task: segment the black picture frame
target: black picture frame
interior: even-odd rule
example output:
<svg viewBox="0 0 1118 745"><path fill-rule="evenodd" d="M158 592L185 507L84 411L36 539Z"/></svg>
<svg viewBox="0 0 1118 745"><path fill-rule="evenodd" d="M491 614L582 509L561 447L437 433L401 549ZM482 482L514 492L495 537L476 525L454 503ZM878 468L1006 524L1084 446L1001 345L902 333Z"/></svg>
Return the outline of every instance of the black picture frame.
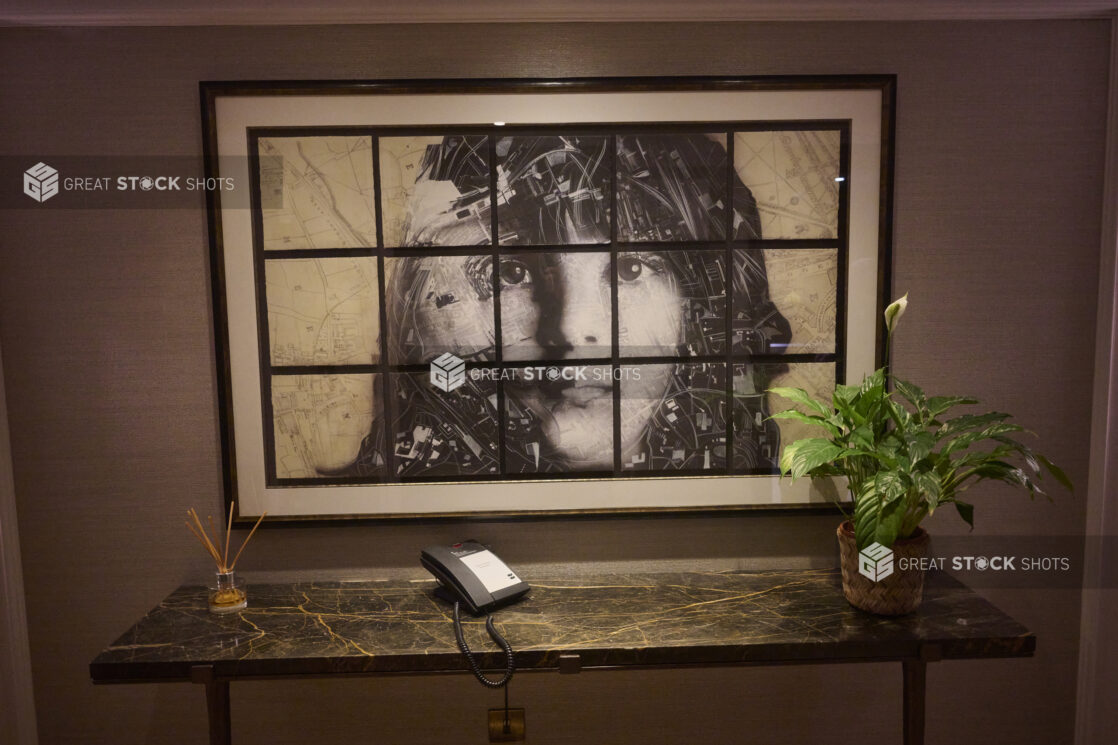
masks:
<svg viewBox="0 0 1118 745"><path fill-rule="evenodd" d="M731 224L733 209L725 209L725 233L719 240L652 246L668 250L723 252L722 268L733 269L736 252L814 250L836 252L834 351L743 359L734 353L731 306L723 312L724 349L718 354L685 359L650 357L645 363L722 365L723 409L733 413L735 372L740 364L832 364L835 382L843 382L881 363L883 334L880 313L889 299L896 77L889 75L856 76L621 78L538 80L231 81L200 83L206 177L234 181L233 191L207 191L225 501L236 506L236 519L247 522L265 511L282 521L446 519L781 510L831 510L825 494L775 479L772 469L734 469L733 423L725 425L725 468L714 472L624 471L620 461L620 386L613 383L613 470L505 474L507 401L504 382L496 386L499 475L452 472L433 477L395 474L389 403L384 403L383 477L348 474L288 478L278 473L272 401L273 380L332 380L365 375L376 382L380 402L392 400L399 378L423 375L426 364L389 359L385 332L371 362L356 365L312 364L278 367L268 351L266 268L284 261L350 260L376 264L378 330L387 330L385 262L432 254L432 249L385 245L380 155L382 138L428 135L473 134L487 137L491 167L496 139L578 133L609 138L611 193L608 245L517 245L516 250L577 256L578 252L609 253L612 333L610 353L592 361L619 367L617 258L625 246L617 243L617 142L626 133L723 132L728 163L726 195L734 194L734 140L744 133L835 131L839 142L836 233L833 239L737 239ZM373 246L264 250L260 142L266 138L369 137L377 236ZM486 122L467 112L436 122L426 113L400 116L400 102L436 101L452 113L463 102L502 112L502 102L523 99L558 108L567 100L589 107L591 119L523 121L512 115ZM493 256L495 337L500 338L501 310L498 264L513 248L500 242L495 171L491 168L491 242L479 253ZM679 99L707 101L712 111L724 106L737 116L690 118L679 116ZM763 480L768 498L737 499L737 489L724 482ZM863 234L872 233L872 246L861 237L858 267L852 269L850 225L854 208ZM795 99L795 117L765 109L767 100ZM493 359L473 362L467 368L517 366L502 359L499 342ZM672 499L671 491L717 493L709 499ZM543 483L552 494L548 498L517 500ZM436 250L448 256L468 256L473 249L458 246ZM856 173L861 199L851 206L851 175ZM851 309L851 271L858 286L858 309ZM252 322L256 354L244 353L251 344L243 330ZM244 282L245 251L251 260L252 286ZM391 111L384 120L366 121L370 110ZM861 362L852 364L851 336L856 336ZM244 294L252 294L253 318L246 319ZM661 493L646 503L632 496L643 491ZM252 111L248 126L229 110ZM260 443L246 432L255 417ZM616 482L625 483L626 498L618 500ZM624 106L624 118L602 116ZM581 495L566 508L563 493ZM249 231L231 229L231 223L249 224ZM254 375L259 391L242 383ZM269 107L284 114L270 120Z"/></svg>

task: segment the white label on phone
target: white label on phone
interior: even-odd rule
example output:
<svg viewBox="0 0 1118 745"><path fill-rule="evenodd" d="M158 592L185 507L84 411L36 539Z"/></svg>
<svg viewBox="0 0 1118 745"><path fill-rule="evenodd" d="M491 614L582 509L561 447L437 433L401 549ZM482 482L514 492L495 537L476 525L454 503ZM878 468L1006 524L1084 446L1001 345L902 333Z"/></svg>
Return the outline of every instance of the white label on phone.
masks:
<svg viewBox="0 0 1118 745"><path fill-rule="evenodd" d="M489 593L493 593L500 590L518 584L520 580L511 569L490 551L485 550L467 555L461 558L462 562L476 575Z"/></svg>

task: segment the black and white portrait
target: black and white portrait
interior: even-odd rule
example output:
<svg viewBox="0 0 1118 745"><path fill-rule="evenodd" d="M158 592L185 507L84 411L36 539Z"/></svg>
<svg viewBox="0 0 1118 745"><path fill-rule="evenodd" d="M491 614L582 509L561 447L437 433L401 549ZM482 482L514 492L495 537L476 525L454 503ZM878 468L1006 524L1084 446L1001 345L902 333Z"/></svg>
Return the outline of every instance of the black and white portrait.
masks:
<svg viewBox="0 0 1118 745"><path fill-rule="evenodd" d="M821 320L801 309L834 301L834 297L800 297L796 280L771 279L767 262L774 254L804 277L834 283L834 250L779 255L761 247L766 207L738 174L755 163L727 150L732 132L610 132L598 133L490 133L379 137L379 204L383 247L383 298L363 339L377 371L324 386L325 374L273 378L274 423L278 478L340 478L348 482L421 479L488 479L773 472L782 438L765 393L775 379L816 363L783 360L802 335L796 326ZM448 352L467 363L465 382L447 391L433 384L425 366ZM339 392L299 418L286 411L319 389ZM285 298L295 292L293 277L313 277L320 264L283 274ZM269 321L311 334L318 327L272 314ZM347 435L331 447L331 426ZM772 287L781 288L783 309L773 300ZM376 391L354 395L362 380ZM376 272L364 287L379 292Z"/></svg>

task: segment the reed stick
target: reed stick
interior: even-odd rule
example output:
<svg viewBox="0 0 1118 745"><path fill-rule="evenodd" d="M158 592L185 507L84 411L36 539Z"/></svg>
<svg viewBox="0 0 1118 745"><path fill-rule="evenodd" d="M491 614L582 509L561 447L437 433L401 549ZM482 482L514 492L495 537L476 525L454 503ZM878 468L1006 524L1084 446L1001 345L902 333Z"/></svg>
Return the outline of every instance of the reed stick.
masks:
<svg viewBox="0 0 1118 745"><path fill-rule="evenodd" d="M224 552L218 550L218 546L222 544L218 530L212 515L207 517L213 534L212 539L194 508L187 509L187 513L193 522L189 521L183 522L215 562L220 573L232 572L241 554L268 512L265 512L260 516L238 550L231 563L228 561L231 536L233 513L236 502L232 502L230 508L224 543Z"/></svg>
<svg viewBox="0 0 1118 745"><path fill-rule="evenodd" d="M229 567L228 562L229 546L234 508L235 508L235 501L230 504L224 551L222 557L222 567Z"/></svg>
<svg viewBox="0 0 1118 745"><path fill-rule="evenodd" d="M268 512L264 511L250 532L243 542L234 559L232 564L229 569L230 572L234 569L238 559L247 544L254 534Z"/></svg>
<svg viewBox="0 0 1118 745"><path fill-rule="evenodd" d="M196 522L196 526L201 533L212 553L216 554L216 548L213 543L205 526L196 512L195 511L194 516Z"/></svg>
<svg viewBox="0 0 1118 745"><path fill-rule="evenodd" d="M187 512L194 521L194 525L199 535L207 549L212 555L213 552L211 543L199 518L193 508Z"/></svg>
<svg viewBox="0 0 1118 745"><path fill-rule="evenodd" d="M189 521L184 521L184 523L199 542L215 561L220 564L219 558L212 552L208 543L196 529L191 525Z"/></svg>
<svg viewBox="0 0 1118 745"><path fill-rule="evenodd" d="M194 520L198 531L201 534L204 544L222 572L224 572L224 567L219 553L211 540L195 510L192 508L189 512Z"/></svg>

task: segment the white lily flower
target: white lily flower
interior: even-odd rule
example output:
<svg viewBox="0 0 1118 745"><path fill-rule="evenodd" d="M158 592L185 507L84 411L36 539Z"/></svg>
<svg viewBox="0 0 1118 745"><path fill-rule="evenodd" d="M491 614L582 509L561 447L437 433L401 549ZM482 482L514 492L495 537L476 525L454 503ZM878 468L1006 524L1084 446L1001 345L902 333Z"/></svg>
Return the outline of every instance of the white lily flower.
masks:
<svg viewBox="0 0 1118 745"><path fill-rule="evenodd" d="M884 314L887 331L891 334L897 323L906 310L908 302L908 295L906 294L892 303L885 309Z"/></svg>

